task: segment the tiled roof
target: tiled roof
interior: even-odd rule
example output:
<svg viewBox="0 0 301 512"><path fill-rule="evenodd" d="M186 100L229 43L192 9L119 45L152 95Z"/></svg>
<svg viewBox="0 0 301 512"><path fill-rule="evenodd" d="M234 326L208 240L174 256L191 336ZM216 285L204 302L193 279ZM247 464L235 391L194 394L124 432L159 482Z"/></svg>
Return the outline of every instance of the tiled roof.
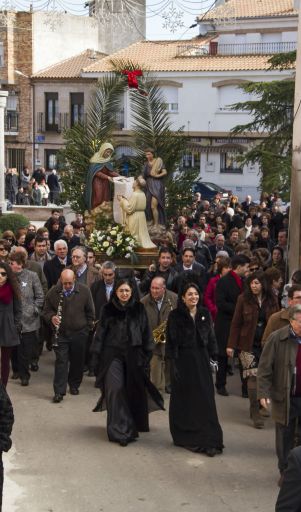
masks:
<svg viewBox="0 0 301 512"><path fill-rule="evenodd" d="M143 41L135 43L126 48L121 50L90 65L83 70L84 73L98 73L107 72L112 70L111 60L118 60L131 61L143 69L156 72L165 71L228 71L251 70L267 70L270 66L268 59L272 56L260 55L241 55L237 56L205 55L199 55L198 52L202 50L202 47L208 48L209 38L195 39L187 41Z"/></svg>
<svg viewBox="0 0 301 512"><path fill-rule="evenodd" d="M293 4L293 0L228 0L223 4L211 10L204 16L200 15L198 18L206 21L227 18L248 18L272 16L272 17L283 16L294 16L298 15L298 10L294 9Z"/></svg>
<svg viewBox="0 0 301 512"><path fill-rule="evenodd" d="M82 69L99 60L107 56L106 54L98 52L88 49L77 55L59 62L34 74L32 78L37 79L71 79L80 78Z"/></svg>

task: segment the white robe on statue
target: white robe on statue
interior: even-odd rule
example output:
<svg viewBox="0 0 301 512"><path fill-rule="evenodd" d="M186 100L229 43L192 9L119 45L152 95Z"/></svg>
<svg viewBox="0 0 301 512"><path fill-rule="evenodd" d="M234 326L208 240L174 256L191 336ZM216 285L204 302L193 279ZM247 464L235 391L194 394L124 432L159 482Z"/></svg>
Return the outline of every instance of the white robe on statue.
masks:
<svg viewBox="0 0 301 512"><path fill-rule="evenodd" d="M151 240L148 231L146 221L145 211L146 207L146 196L142 190L135 190L129 199L122 198L120 202L120 206L124 213L124 219L123 223L125 226L126 231L136 238L140 247L147 249L156 248L156 246Z"/></svg>

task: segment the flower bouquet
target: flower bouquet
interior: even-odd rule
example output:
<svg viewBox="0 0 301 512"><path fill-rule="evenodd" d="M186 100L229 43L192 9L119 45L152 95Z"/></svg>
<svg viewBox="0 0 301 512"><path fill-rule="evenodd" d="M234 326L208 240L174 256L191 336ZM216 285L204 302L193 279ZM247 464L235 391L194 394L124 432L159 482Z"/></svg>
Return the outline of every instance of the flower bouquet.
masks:
<svg viewBox="0 0 301 512"><path fill-rule="evenodd" d="M134 258L134 250L138 245L136 238L125 232L121 225L109 225L106 230L94 230L91 234L89 240L89 246L101 254L105 254L110 258Z"/></svg>

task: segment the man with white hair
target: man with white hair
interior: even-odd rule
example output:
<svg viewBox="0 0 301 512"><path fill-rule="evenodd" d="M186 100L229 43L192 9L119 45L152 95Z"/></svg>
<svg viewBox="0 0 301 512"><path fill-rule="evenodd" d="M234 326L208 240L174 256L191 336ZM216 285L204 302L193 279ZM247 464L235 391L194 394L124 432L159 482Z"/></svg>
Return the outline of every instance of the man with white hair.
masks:
<svg viewBox="0 0 301 512"><path fill-rule="evenodd" d="M71 259L68 255L68 248L66 240L59 239L54 244L54 248L55 254L54 258L49 261L45 262L44 267L44 273L46 277L48 285L48 290L54 285L56 285L60 277L61 273L67 266L71 265Z"/></svg>

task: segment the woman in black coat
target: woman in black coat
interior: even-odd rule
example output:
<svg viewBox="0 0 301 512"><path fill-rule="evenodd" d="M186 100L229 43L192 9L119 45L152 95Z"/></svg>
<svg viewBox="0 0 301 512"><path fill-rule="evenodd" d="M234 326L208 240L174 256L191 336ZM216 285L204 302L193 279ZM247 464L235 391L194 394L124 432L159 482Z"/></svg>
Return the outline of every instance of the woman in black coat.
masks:
<svg viewBox="0 0 301 512"><path fill-rule="evenodd" d="M124 446L138 437L138 432L144 432L149 431L148 413L148 398L152 398L158 408L163 409L163 400L160 394L150 381L148 377L149 364L154 346L144 306L134 298L134 290L132 281L126 278L117 280L108 305L104 305L91 351L96 354L99 360L98 376L96 381L101 390L101 397L94 411L102 410L105 399L107 411L107 432L109 440Z"/></svg>
<svg viewBox="0 0 301 512"><path fill-rule="evenodd" d="M8 381L12 348L20 344L19 333L21 329L21 319L22 313L20 291L18 282L10 267L7 263L0 262L0 325L1 369L1 381L5 388Z"/></svg>
<svg viewBox="0 0 301 512"><path fill-rule="evenodd" d="M10 437L14 420L13 410L11 402L5 390L4 386L0 382L0 512L1 512L2 508L2 501L3 479L3 474L2 451L7 452L11 447L11 441Z"/></svg>
<svg viewBox="0 0 301 512"><path fill-rule="evenodd" d="M169 412L170 429L174 444L196 452L202 452L211 457L223 451L223 434L218 420L214 395L214 389L210 362L210 358L217 354L217 346L209 311L200 306L200 291L194 283L186 283L183 288L177 308L170 313L167 324L166 353L172 362L170 407Z"/></svg>

